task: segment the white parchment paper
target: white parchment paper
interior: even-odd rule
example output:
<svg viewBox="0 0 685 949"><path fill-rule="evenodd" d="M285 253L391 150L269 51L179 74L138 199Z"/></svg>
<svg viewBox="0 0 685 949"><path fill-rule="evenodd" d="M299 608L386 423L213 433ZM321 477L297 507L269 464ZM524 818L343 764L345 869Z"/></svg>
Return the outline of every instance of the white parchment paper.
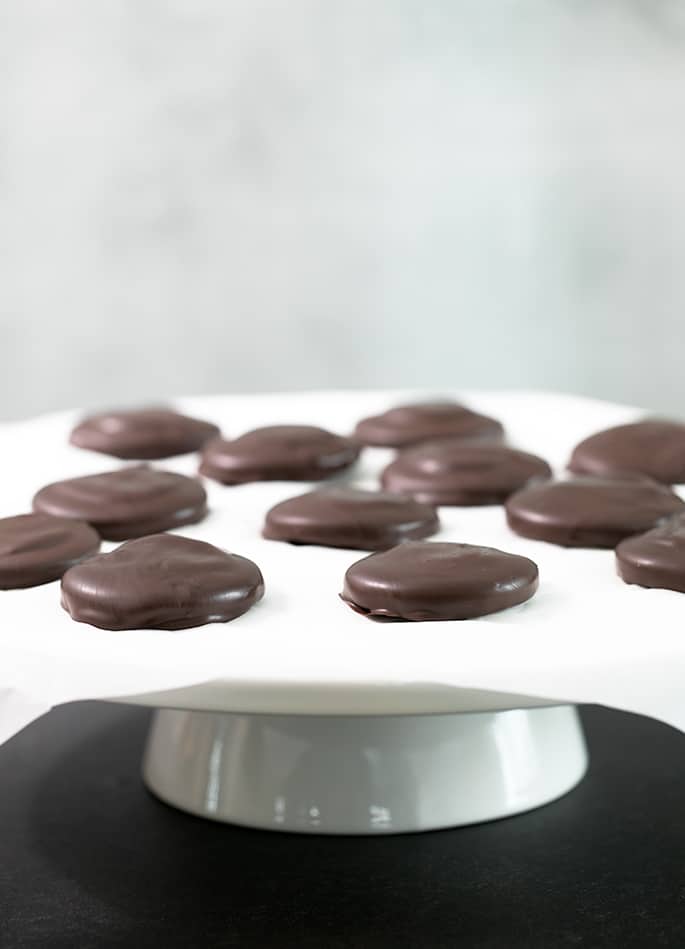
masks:
<svg viewBox="0 0 685 949"><path fill-rule="evenodd" d="M598 703L650 715L685 730L685 595L626 586L616 577L613 552L564 549L519 538L508 530L502 508L441 508L442 531L434 538L490 545L531 557L540 566L541 589L529 603L487 618L463 622L380 625L354 613L338 599L345 569L366 553L313 547L295 547L261 539L262 516L273 503L308 489L307 485L272 483L226 488L207 481L211 513L204 523L179 531L254 559L264 572L267 594L261 603L236 621L177 632L146 630L110 632L75 623L59 605L59 583L0 594L0 739L4 740L53 705L79 699L142 695L207 682L263 689L280 685L323 693L337 684L368 691L389 686L409 694L415 687L511 694L563 701ZM598 429L640 417L637 409L570 396L530 392L478 393L441 391L420 396L453 396L504 421L511 444L541 454L561 471L575 442ZM67 435L78 413L65 413L2 426L3 464L0 517L28 511L33 493L48 481L111 469L119 462L68 446ZM410 392L323 392L302 394L212 397L178 400L178 407L218 423L229 437L260 424L312 422L345 433L362 417L418 395ZM371 487L392 453L369 449L347 480ZM198 459L190 456L158 464L193 474Z"/></svg>

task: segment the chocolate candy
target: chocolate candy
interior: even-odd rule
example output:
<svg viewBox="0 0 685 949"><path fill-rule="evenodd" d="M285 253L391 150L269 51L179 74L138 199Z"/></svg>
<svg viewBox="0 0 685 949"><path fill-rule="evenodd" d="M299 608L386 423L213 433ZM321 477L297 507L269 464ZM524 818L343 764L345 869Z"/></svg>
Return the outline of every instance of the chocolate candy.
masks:
<svg viewBox="0 0 685 949"><path fill-rule="evenodd" d="M552 473L548 464L539 457L498 444L480 443L448 438L437 441L423 443L417 447L403 451L397 457L381 474L381 484L389 491L408 494L421 501L436 505L454 505L461 506L498 504L531 481L548 479Z"/></svg>
<svg viewBox="0 0 685 949"><path fill-rule="evenodd" d="M439 521L434 508L404 496L345 487L322 489L283 501L275 506L267 513L263 533L266 538L300 544L314 544L326 546L370 550L386 549L406 540L428 537L439 529Z"/></svg>
<svg viewBox="0 0 685 949"><path fill-rule="evenodd" d="M685 503L666 487L654 481L637 476L613 479L587 476L563 481L549 482L523 490L511 496L505 504L509 527L522 536L567 547L612 548L625 538L650 529L669 516L685 510Z"/></svg>
<svg viewBox="0 0 685 949"><path fill-rule="evenodd" d="M400 448L437 438L451 437L485 439L500 439L503 434L503 425L494 419L479 414L459 404L447 401L400 405L379 415L363 419L356 425L355 438L359 443L372 446Z"/></svg>
<svg viewBox="0 0 685 949"><path fill-rule="evenodd" d="M417 621L470 619L499 611L524 602L532 597L538 586L538 569L535 563L527 558L491 548L465 544L417 541L404 544L387 551L370 555L354 564L346 571L342 599L355 611L376 618Z"/></svg>
<svg viewBox="0 0 685 949"><path fill-rule="evenodd" d="M681 515L672 518L660 526L646 533L634 536L623 541L616 547L616 562L619 575L626 583L646 587L667 589L685 593L685 518Z"/></svg>
<svg viewBox="0 0 685 949"><path fill-rule="evenodd" d="M71 433L70 442L79 447L128 460L147 460L160 459L195 451L220 432L216 425L183 415L169 409L158 409L115 411L94 415L83 420Z"/></svg>
<svg viewBox="0 0 685 949"><path fill-rule="evenodd" d="M666 484L685 483L685 425L677 422L653 419L615 427L597 433L578 444L573 452L568 466L571 472L602 475L623 471L640 473Z"/></svg>
<svg viewBox="0 0 685 949"><path fill-rule="evenodd" d="M349 439L314 426L277 425L252 430L234 440L214 439L204 448L199 473L228 485L259 481L283 480L292 481L314 481L326 478L350 466L359 456L359 447Z"/></svg>
<svg viewBox="0 0 685 949"><path fill-rule="evenodd" d="M57 516L85 520L95 527L102 538L109 540L122 540L154 533L195 523L203 519L207 514L206 492L198 480L171 472L154 469L146 466L130 466L110 472L65 480L50 484L40 490L33 499L33 510Z"/></svg>
<svg viewBox="0 0 685 949"><path fill-rule="evenodd" d="M34 513L0 519L0 589L8 589L32 587L58 579L73 565L98 552L100 545L100 538L96 531L85 522Z"/></svg>
<svg viewBox="0 0 685 949"><path fill-rule="evenodd" d="M76 621L111 630L146 628L175 630L231 620L244 613L263 596L264 584L261 572L253 562L243 557L225 552L207 543L179 536L160 534L129 541L110 553L97 556L67 571L62 580L62 605Z"/></svg>

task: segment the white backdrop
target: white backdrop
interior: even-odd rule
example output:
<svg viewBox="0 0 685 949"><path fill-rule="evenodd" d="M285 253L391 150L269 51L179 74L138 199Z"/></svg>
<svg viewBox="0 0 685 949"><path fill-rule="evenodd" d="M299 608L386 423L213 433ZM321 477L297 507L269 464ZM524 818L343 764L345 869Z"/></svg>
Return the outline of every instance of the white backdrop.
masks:
<svg viewBox="0 0 685 949"><path fill-rule="evenodd" d="M347 0L342 5L317 0L5 0L0 17L0 271L0 418L76 404L116 404L176 393L337 386L540 386L605 396L685 414L685 7L677 0Z"/></svg>

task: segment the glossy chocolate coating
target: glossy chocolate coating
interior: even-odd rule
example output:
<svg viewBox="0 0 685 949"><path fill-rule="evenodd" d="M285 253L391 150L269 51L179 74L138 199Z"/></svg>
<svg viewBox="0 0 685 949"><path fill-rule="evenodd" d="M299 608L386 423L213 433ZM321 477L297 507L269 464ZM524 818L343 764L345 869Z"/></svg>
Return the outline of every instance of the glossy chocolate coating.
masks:
<svg viewBox="0 0 685 949"><path fill-rule="evenodd" d="M279 425L255 429L233 440L215 439L208 443L202 455L200 473L227 485L269 480L314 481L326 478L350 466L359 456L359 447L349 439L314 426Z"/></svg>
<svg viewBox="0 0 685 949"><path fill-rule="evenodd" d="M503 426L496 420L477 413L457 403L443 401L403 405L395 407L379 415L366 418L358 423L355 430L355 438L359 443L371 446L401 448L438 438L492 439L497 440L503 437Z"/></svg>
<svg viewBox="0 0 685 949"><path fill-rule="evenodd" d="M71 433L70 442L76 446L127 460L148 460L161 459L196 451L210 439L219 434L219 429L216 425L186 416L169 409L152 409L113 411L90 416L77 425Z"/></svg>
<svg viewBox="0 0 685 949"><path fill-rule="evenodd" d="M337 487L318 490L280 502L267 513L263 533L266 538L300 544L309 544L366 550L383 550L404 541L429 537L439 529L439 520L433 507L401 495L343 487Z"/></svg>
<svg viewBox="0 0 685 949"><path fill-rule="evenodd" d="M685 517L681 515L672 518L660 526L646 533L634 536L623 541L616 547L616 563L619 576L627 583L646 587L666 589L685 593Z"/></svg>
<svg viewBox="0 0 685 949"><path fill-rule="evenodd" d="M420 501L436 505L470 506L502 503L509 495L533 481L549 479L552 473L548 464L539 457L495 443L484 443L445 438L437 441L423 443L417 447L400 452L396 459L386 467L381 476L382 486L389 491L408 494Z"/></svg>
<svg viewBox="0 0 685 949"><path fill-rule="evenodd" d="M100 537L96 531L85 522L37 513L31 513L0 519L0 589L10 589L32 587L58 579L73 565L99 551Z"/></svg>
<svg viewBox="0 0 685 949"><path fill-rule="evenodd" d="M179 474L143 466L130 466L110 472L65 480L47 485L36 494L33 500L33 510L57 516L85 520L95 527L102 538L109 540L123 540L155 533L195 523L203 519L207 514L206 492L198 480Z"/></svg>
<svg viewBox="0 0 685 949"><path fill-rule="evenodd" d="M259 568L250 560L221 550L211 544L175 535L157 534L129 541L110 553L97 556L67 571L62 579L62 605L76 621L111 630L148 628L173 630L232 620L244 613L263 596L264 582Z"/></svg>
<svg viewBox="0 0 685 949"><path fill-rule="evenodd" d="M351 566L346 572L342 599L355 611L377 618L414 621L455 620L470 619L499 611L521 603L532 597L538 586L538 569L535 563L527 558L491 548L465 544L415 541L406 543L387 551L370 555Z"/></svg>
<svg viewBox="0 0 685 949"><path fill-rule="evenodd" d="M575 473L604 475L622 471L640 473L665 484L676 484L685 483L685 425L674 421L653 419L611 428L597 433L578 444L573 452L568 467Z"/></svg>
<svg viewBox="0 0 685 949"><path fill-rule="evenodd" d="M613 548L624 538L651 529L664 519L674 514L685 511L685 503L665 486L646 478L638 477L615 479L586 476L563 481L550 482L525 489L511 496L505 504L509 527L522 536L567 547L602 548Z"/></svg>

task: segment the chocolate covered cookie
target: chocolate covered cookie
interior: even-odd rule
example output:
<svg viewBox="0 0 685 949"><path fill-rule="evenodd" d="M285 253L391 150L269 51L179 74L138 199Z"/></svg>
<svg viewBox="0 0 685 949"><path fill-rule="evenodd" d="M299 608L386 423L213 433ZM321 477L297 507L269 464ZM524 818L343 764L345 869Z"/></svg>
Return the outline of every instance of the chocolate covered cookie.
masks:
<svg viewBox="0 0 685 949"><path fill-rule="evenodd" d="M40 490L33 499L33 510L56 516L84 520L91 524L104 539L116 541L155 533L195 523L203 519L207 512L206 492L198 480L179 474L143 466L131 466L105 473L69 479L50 484Z"/></svg>
<svg viewBox="0 0 685 949"><path fill-rule="evenodd" d="M62 604L74 620L106 629L117 630L145 628L176 630L212 623L227 622L243 614L264 595L264 582L259 568L250 560L221 550L211 544L174 535L160 534L129 541L110 553L97 556L67 571L62 580Z"/></svg>
<svg viewBox="0 0 685 949"><path fill-rule="evenodd" d="M665 518L685 510L685 503L667 487L652 480L638 476L612 479L586 476L563 481L553 481L525 489L511 496L505 504L509 526L517 533L525 537L568 547L613 548L626 537L649 530Z"/></svg>
<svg viewBox="0 0 685 949"><path fill-rule="evenodd" d="M32 587L58 579L73 565L98 552L100 545L100 536L92 527L82 521L52 516L40 513L31 513L0 519L0 589L11 589Z"/></svg>
<svg viewBox="0 0 685 949"><path fill-rule="evenodd" d="M288 499L276 505L267 513L263 533L265 538L299 544L307 544L367 550L385 549L406 540L425 538L439 530L439 521L434 508L406 496L346 487L334 487L321 489Z"/></svg>
<svg viewBox="0 0 685 949"><path fill-rule="evenodd" d="M685 593L685 516L680 515L670 519L660 526L645 533L631 537L621 542L615 550L618 575L627 583L646 587L666 589Z"/></svg>
<svg viewBox="0 0 685 949"><path fill-rule="evenodd" d="M383 552L373 554L353 564L346 572L342 599L355 611L376 618L414 621L461 620L479 617L517 605L531 598L538 587L538 569L535 563L527 558L491 548L466 544L416 541L406 543Z"/></svg>
<svg viewBox="0 0 685 949"><path fill-rule="evenodd" d="M359 447L347 438L314 426L300 425L278 425L255 429L233 440L217 438L207 443L201 459L200 473L226 485L275 480L294 481L318 481L331 476L349 467L359 456Z"/></svg>
<svg viewBox="0 0 685 949"><path fill-rule="evenodd" d="M532 482L550 478L552 473L548 463L537 456L496 443L486 443L450 438L420 444L414 448L402 451L392 463L386 467L381 476L382 486L389 491L408 494L420 501L436 505L466 506L500 504L511 494Z"/></svg>
<svg viewBox="0 0 685 949"><path fill-rule="evenodd" d="M355 438L359 443L371 446L401 448L437 438L502 439L504 429L499 421L475 412L457 403L446 401L400 405L379 415L366 418L358 423L355 430Z"/></svg>
<svg viewBox="0 0 685 949"><path fill-rule="evenodd" d="M219 429L216 425L186 416L169 409L147 409L114 411L97 414L86 418L75 427L70 436L70 442L76 446L127 460L155 460L197 451L210 439L219 434Z"/></svg>
<svg viewBox="0 0 685 949"><path fill-rule="evenodd" d="M605 475L614 472L635 472L645 475L665 484L676 484L685 483L685 424L673 421L653 419L615 427L597 433L578 444L572 453L568 468L575 473Z"/></svg>

